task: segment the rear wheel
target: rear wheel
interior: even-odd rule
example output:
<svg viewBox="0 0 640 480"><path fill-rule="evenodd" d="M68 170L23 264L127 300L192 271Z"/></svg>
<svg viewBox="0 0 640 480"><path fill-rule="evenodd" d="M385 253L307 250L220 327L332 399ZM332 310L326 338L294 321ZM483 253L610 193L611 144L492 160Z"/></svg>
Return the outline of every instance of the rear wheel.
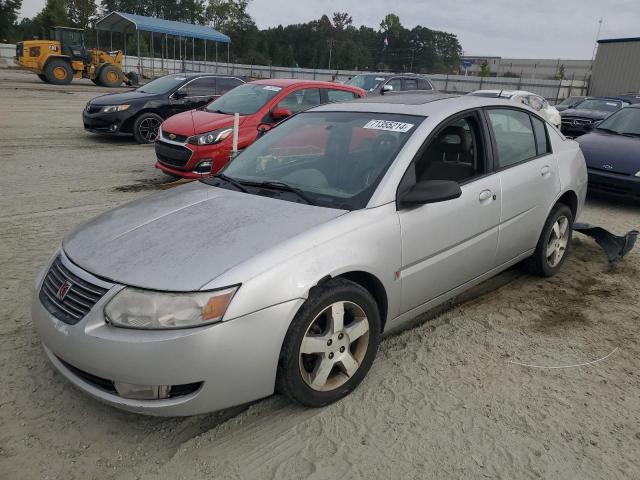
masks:
<svg viewBox="0 0 640 480"><path fill-rule="evenodd" d="M163 120L159 115L152 113L144 113L136 118L133 127L133 132L135 140L139 143L153 143L157 137L159 128Z"/></svg>
<svg viewBox="0 0 640 480"><path fill-rule="evenodd" d="M43 74L37 74L38 78L42 81L46 83L49 83L46 76Z"/></svg>
<svg viewBox="0 0 640 480"><path fill-rule="evenodd" d="M101 84L98 78L96 77L97 78L92 78L91 81L96 85L101 86Z"/></svg>
<svg viewBox="0 0 640 480"><path fill-rule="evenodd" d="M339 400L355 389L364 378L372 365L378 348L381 326L380 315L375 301L367 290L352 282L342 279L334 279L312 290L307 300L296 315L289 328L281 351L277 376L277 389L292 400L310 407L321 407Z"/></svg>
<svg viewBox="0 0 640 480"><path fill-rule="evenodd" d="M539 276L550 277L556 274L566 259L572 237L573 221L574 221L572 212L570 208L563 204L556 204L552 210L546 222L533 255L528 260L526 265L531 273Z"/></svg>
<svg viewBox="0 0 640 480"><path fill-rule="evenodd" d="M117 67L113 65L107 64L100 69L98 77L100 84L110 88L116 87L122 84L124 77L123 72Z"/></svg>
<svg viewBox="0 0 640 480"><path fill-rule="evenodd" d="M64 60L58 59L53 59L47 63L44 74L48 82L55 85L65 85L71 83L73 76L73 72L69 63Z"/></svg>

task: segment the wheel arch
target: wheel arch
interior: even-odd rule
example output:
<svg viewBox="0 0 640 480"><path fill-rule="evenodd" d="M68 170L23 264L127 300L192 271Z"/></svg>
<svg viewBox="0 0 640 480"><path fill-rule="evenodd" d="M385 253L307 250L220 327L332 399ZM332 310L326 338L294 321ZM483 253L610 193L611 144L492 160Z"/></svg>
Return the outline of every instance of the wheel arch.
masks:
<svg viewBox="0 0 640 480"><path fill-rule="evenodd" d="M342 278L353 282L362 287L370 293L376 302L380 314L381 324L381 331L384 332L388 314L388 298L386 290L382 282L374 275L368 272L360 270L354 270L352 271L345 272L333 277L326 276L317 284L319 285L333 278Z"/></svg>
<svg viewBox="0 0 640 480"><path fill-rule="evenodd" d="M133 126L135 122L139 116L147 113L151 113L155 114L159 116L164 120L167 118L157 109L149 107L144 107L138 111L133 115L125 120L121 128L121 131L132 133L133 131Z"/></svg>
<svg viewBox="0 0 640 480"><path fill-rule="evenodd" d="M50 62L54 60L62 60L68 63L71 68L71 58L67 55L49 55L42 66L42 70L44 71Z"/></svg>
<svg viewBox="0 0 640 480"><path fill-rule="evenodd" d="M568 190L559 197L555 203L563 204L569 207L572 213L574 221L576 219L578 207L578 197L576 193L572 190Z"/></svg>

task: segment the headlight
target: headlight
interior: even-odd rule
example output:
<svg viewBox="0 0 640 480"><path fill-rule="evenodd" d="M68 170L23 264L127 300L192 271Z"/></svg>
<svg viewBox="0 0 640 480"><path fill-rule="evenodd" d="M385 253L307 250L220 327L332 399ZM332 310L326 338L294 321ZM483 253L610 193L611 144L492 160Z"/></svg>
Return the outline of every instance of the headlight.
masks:
<svg viewBox="0 0 640 480"><path fill-rule="evenodd" d="M188 139L188 143L196 145L206 145L219 143L233 134L233 128L226 128L228 129L217 130L193 136Z"/></svg>
<svg viewBox="0 0 640 480"><path fill-rule="evenodd" d="M638 171L635 175L636 177L640 177L640 171Z"/></svg>
<svg viewBox="0 0 640 480"><path fill-rule="evenodd" d="M221 321L238 287L237 286L220 290L203 292L187 293L166 293L145 290L127 287L122 290L107 304L104 311L107 321L115 326L140 329L174 329L201 326Z"/></svg>
<svg viewBox="0 0 640 480"><path fill-rule="evenodd" d="M102 111L105 113L110 113L122 111L126 110L131 106L129 105L113 105L109 106L105 106Z"/></svg>

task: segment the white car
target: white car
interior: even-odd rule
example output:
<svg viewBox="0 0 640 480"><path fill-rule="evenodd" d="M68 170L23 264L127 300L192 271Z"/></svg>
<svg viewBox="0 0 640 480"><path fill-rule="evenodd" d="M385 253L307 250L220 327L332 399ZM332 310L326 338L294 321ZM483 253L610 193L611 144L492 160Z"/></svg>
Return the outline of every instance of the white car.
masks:
<svg viewBox="0 0 640 480"><path fill-rule="evenodd" d="M546 99L536 94L527 91L515 90L479 90L470 93L470 95L491 98L503 98L512 102L526 105L537 111L540 115L557 128L560 129L561 123L561 117L559 112L555 107L550 105Z"/></svg>

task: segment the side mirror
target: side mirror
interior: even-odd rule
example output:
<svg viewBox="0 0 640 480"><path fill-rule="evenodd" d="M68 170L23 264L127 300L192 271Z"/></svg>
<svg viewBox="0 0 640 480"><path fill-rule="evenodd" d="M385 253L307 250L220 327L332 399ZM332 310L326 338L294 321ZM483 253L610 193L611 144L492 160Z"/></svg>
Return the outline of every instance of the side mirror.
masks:
<svg viewBox="0 0 640 480"><path fill-rule="evenodd" d="M178 90L173 93L173 98L177 100L180 99L186 98L188 95L186 91L180 90Z"/></svg>
<svg viewBox="0 0 640 480"><path fill-rule="evenodd" d="M274 121L278 121L286 118L294 114L293 113L293 112L287 108L276 108L271 112L271 116Z"/></svg>
<svg viewBox="0 0 640 480"><path fill-rule="evenodd" d="M272 129L272 125L267 123L262 123L257 126L258 135L257 133L257 138L261 138L263 136L269 131Z"/></svg>
<svg viewBox="0 0 640 480"><path fill-rule="evenodd" d="M391 92L394 90L392 85L386 84L382 86L381 93L382 94L383 94L387 92Z"/></svg>
<svg viewBox="0 0 640 480"><path fill-rule="evenodd" d="M409 206L414 206L447 201L460 197L462 193L461 189L458 183L454 181L442 180L427 180L425 181L420 181L407 192L399 196L398 201L400 207Z"/></svg>

